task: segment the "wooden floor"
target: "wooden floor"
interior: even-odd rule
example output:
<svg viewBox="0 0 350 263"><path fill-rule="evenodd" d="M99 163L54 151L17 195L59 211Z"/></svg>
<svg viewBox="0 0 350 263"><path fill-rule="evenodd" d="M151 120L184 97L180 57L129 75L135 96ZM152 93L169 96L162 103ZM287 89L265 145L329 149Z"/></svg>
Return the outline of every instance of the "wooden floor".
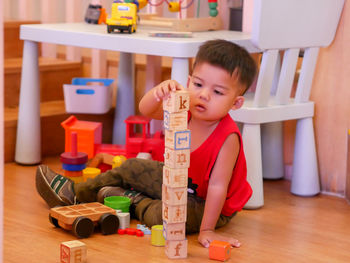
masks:
<svg viewBox="0 0 350 263"><path fill-rule="evenodd" d="M244 210L240 213L225 227L218 230L227 235L231 235L241 241L242 247L238 249L232 249L230 262L328 262L350 262L350 205L343 199L335 197L321 195L313 198L302 198L291 195L289 191L289 181L265 181L265 206L258 210ZM61 229L56 229L48 221L48 207L36 192L34 178L36 166L20 166L13 164L5 164L4 228L4 262L48 263L59 262L59 246L61 242L76 239L73 235ZM164 248L151 246L149 236L142 237L113 235L105 236L96 231L90 238L81 240L88 246L88 263L143 262L175 262L167 259L164 253ZM197 241L197 235L192 235L187 237L189 241L187 260L176 260L176 262L213 262L208 259L208 250L202 247ZM59 170L58 157L43 160L55 170ZM137 221L132 221L132 226L136 225Z"/></svg>

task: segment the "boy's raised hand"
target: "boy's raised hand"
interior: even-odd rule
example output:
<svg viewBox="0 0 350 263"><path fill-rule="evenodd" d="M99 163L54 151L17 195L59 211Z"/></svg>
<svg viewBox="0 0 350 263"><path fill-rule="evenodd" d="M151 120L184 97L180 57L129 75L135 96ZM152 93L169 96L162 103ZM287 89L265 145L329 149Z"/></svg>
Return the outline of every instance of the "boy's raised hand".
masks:
<svg viewBox="0 0 350 263"><path fill-rule="evenodd" d="M167 80L165 81L164 81L155 87L153 93L157 101L160 101L167 98L168 97L170 92L173 91L173 92L177 90L183 90L184 88L183 86L176 81L174 80Z"/></svg>
<svg viewBox="0 0 350 263"><path fill-rule="evenodd" d="M241 246L241 244L238 240L231 237L227 237L219 234L212 230L204 230L199 233L198 240L204 247L208 248L211 241L216 240L229 242L230 243L232 247L237 247L237 248Z"/></svg>

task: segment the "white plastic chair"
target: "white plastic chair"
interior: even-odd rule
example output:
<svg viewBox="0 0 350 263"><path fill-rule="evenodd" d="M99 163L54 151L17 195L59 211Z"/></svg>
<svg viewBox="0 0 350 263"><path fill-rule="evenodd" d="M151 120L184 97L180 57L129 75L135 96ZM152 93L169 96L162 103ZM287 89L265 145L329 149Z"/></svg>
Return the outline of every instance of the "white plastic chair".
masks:
<svg viewBox="0 0 350 263"><path fill-rule="evenodd" d="M345 0L255 0L252 33L252 41L263 53L255 92L247 94L244 106L240 109L229 113L234 120L243 124L242 134L247 163L248 179L253 189L253 195L247 204L245 208L258 208L264 205L263 190L263 177L276 178L283 176L283 158L282 121L296 119L297 123L292 178L291 193L302 196L311 196L320 193L320 187L313 126L314 104L309 98L319 48L327 46L333 41ZM305 51L295 96L291 99L291 93L298 57L301 49ZM281 66L279 57L280 51L285 51Z"/></svg>

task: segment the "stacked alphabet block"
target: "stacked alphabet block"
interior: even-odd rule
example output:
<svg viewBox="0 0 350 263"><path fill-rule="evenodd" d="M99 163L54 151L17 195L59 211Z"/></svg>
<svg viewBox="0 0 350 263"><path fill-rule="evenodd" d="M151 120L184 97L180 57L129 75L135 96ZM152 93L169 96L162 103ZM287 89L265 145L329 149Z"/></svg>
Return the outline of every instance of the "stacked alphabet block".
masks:
<svg viewBox="0 0 350 263"><path fill-rule="evenodd" d="M189 95L187 91L181 90L182 91L171 92L169 97L163 103L164 117L165 139L164 165L163 172L162 200L163 204L163 234L166 241L165 252L169 258L187 258L187 240L185 234L187 210L187 195L188 169L190 162L190 130L188 130Z"/></svg>

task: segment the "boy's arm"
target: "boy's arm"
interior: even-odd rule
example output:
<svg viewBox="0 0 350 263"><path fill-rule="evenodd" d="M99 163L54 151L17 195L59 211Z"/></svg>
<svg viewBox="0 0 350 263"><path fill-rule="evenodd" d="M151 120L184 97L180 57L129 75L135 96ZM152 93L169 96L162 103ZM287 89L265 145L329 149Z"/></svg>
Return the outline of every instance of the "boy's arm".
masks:
<svg viewBox="0 0 350 263"><path fill-rule="evenodd" d="M143 115L151 118L160 120L163 119L163 99L166 99L170 92L183 89L183 88L179 83L174 80L166 80L161 83L150 90L143 96L139 104L139 110Z"/></svg>
<svg viewBox="0 0 350 263"><path fill-rule="evenodd" d="M232 175L232 171L235 165L238 155L240 147L239 139L237 134L232 134L228 136L219 152L217 159L210 176L204 211L198 240L204 247L208 247L210 242L214 240L220 240L229 242L232 246L239 247L240 243L235 239L231 237L226 237L215 233L215 227L222 210L224 203L226 199L228 186Z"/></svg>

